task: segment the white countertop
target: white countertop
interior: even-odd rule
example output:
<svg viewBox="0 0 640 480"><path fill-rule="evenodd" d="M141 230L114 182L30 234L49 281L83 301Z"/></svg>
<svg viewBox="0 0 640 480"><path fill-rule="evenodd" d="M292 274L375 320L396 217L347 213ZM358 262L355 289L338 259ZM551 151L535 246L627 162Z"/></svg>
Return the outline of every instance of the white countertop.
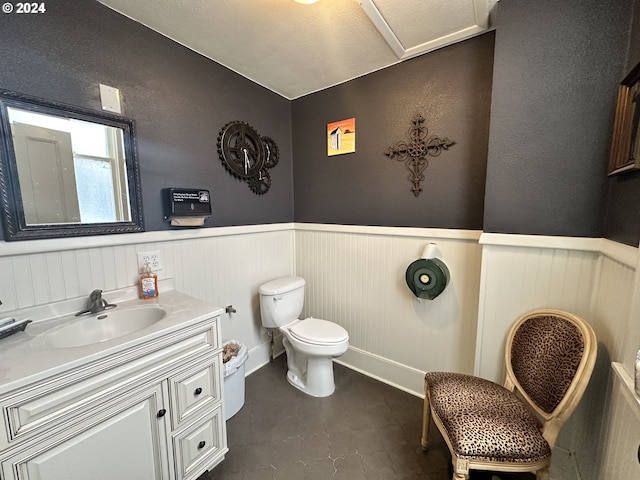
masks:
<svg viewBox="0 0 640 480"><path fill-rule="evenodd" d="M86 307L87 297L6 313L3 317L13 317L17 320L29 317L33 322L28 325L24 332L19 332L0 340L0 392L4 392L38 380L110 355L182 329L206 319L222 314L225 310L174 290L171 281L163 281L160 285L158 299L140 301L137 297L137 286L110 292L103 292L103 296L107 301L118 305L114 311L132 306L155 304L169 307L170 312L162 319L143 329L109 340L82 346L62 348L55 348L47 345L38 335L58 327L65 322L79 320L74 314Z"/></svg>

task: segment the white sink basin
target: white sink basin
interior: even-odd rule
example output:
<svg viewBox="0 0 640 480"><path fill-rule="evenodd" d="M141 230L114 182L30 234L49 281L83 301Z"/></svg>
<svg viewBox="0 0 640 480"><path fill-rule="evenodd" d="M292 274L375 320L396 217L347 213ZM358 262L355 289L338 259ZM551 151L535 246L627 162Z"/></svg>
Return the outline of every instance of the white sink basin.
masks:
<svg viewBox="0 0 640 480"><path fill-rule="evenodd" d="M56 348L63 348L76 347L98 343L114 339L146 328L163 319L171 311L170 307L155 304L153 305L140 305L122 308L118 307L94 314L76 317L68 317L61 321L60 325L41 333L36 336L50 346Z"/></svg>

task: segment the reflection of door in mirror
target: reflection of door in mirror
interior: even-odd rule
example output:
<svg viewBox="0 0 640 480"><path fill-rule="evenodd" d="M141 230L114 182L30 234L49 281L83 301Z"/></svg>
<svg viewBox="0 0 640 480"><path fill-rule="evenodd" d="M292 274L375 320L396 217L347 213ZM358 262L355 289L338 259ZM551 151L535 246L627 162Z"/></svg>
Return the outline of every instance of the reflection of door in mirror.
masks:
<svg viewBox="0 0 640 480"><path fill-rule="evenodd" d="M14 145L26 225L72 223L84 224L116 222L125 222L131 220L122 130L111 126L42 114L14 108L9 108Z"/></svg>
<svg viewBox="0 0 640 480"><path fill-rule="evenodd" d="M26 225L80 222L80 213L76 191L71 137L70 133L19 123L12 123L13 139L16 157L21 159L17 165Z"/></svg>

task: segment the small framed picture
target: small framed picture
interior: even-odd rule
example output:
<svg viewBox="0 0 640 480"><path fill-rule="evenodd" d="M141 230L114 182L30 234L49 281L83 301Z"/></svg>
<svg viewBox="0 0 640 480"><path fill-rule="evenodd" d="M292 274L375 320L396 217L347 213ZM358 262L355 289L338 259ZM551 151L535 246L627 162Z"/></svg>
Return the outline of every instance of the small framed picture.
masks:
<svg viewBox="0 0 640 480"><path fill-rule="evenodd" d="M356 152L355 151L355 117L327 124L327 155L330 156Z"/></svg>
<svg viewBox="0 0 640 480"><path fill-rule="evenodd" d="M613 138L608 169L608 174L613 175L627 171L640 169L640 62L625 78L619 86L615 120L614 125Z"/></svg>

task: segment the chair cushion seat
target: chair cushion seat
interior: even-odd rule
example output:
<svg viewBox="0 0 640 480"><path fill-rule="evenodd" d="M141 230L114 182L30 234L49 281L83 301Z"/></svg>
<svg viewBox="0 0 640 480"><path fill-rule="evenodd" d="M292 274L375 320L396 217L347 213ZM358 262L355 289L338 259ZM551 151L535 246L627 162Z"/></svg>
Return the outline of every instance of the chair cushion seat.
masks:
<svg viewBox="0 0 640 480"><path fill-rule="evenodd" d="M513 462L520 463L537 462L551 456L551 449L541 433L541 423L533 412L511 392L502 386L487 380L467 375L444 372L430 372L425 375L425 383L428 390L433 414L440 420L450 441L453 452L457 457L465 459L495 462Z"/></svg>

